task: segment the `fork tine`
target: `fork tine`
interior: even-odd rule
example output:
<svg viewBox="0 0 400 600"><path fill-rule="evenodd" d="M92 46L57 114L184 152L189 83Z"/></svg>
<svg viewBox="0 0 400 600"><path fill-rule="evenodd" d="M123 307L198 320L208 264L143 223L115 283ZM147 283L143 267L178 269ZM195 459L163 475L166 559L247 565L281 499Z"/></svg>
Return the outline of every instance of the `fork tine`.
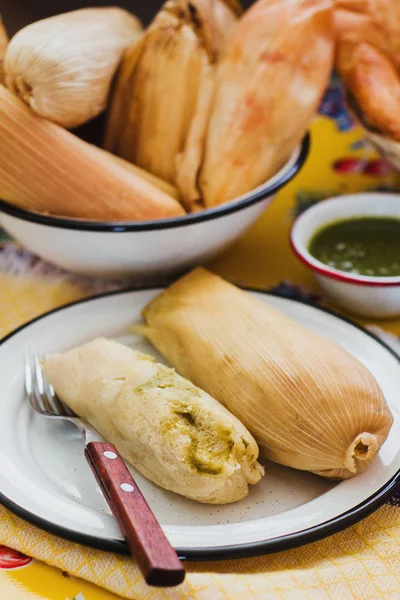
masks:
<svg viewBox="0 0 400 600"><path fill-rule="evenodd" d="M56 412L61 415L66 416L74 416L74 414L68 407L58 396L55 392L53 387L49 384L45 376L43 374L45 393L51 402Z"/></svg>
<svg viewBox="0 0 400 600"><path fill-rule="evenodd" d="M54 390L47 381L46 377L43 374L44 388L44 393L51 404L56 413L63 415L67 414L64 406L60 399L55 395Z"/></svg>
<svg viewBox="0 0 400 600"><path fill-rule="evenodd" d="M37 352L31 350L27 352L25 360L25 390L30 403L35 410L44 415L50 417L72 417L76 418L76 414L58 397L53 388L44 375L41 364L44 357Z"/></svg>
<svg viewBox="0 0 400 600"><path fill-rule="evenodd" d="M39 412L46 415L50 414L46 406L43 401L42 395L40 392L40 388L38 383L37 374L37 369L35 353L34 351L30 351L30 367L32 375L32 395L36 404L39 408Z"/></svg>
<svg viewBox="0 0 400 600"><path fill-rule="evenodd" d="M34 391L34 376L32 366L32 359L31 352L27 352L25 360L25 390L28 397L30 403L34 409L39 412L42 412L42 409L38 401L38 399Z"/></svg>
<svg viewBox="0 0 400 600"><path fill-rule="evenodd" d="M42 355L39 362L39 366L41 370L42 378L44 385L44 393L53 407L54 411L58 414L62 416L68 416L75 417L76 415L58 396L55 392L53 386L48 382L46 377L43 373L43 370L40 363L48 357L46 355Z"/></svg>
<svg viewBox="0 0 400 600"><path fill-rule="evenodd" d="M34 389L42 404L45 410L49 413L56 413L45 391L44 379L40 362L40 358L38 352L33 352L32 357L34 377L33 379Z"/></svg>
<svg viewBox="0 0 400 600"><path fill-rule="evenodd" d="M53 406L56 412L62 416L77 417L76 413L56 394L54 389L52 385L48 381L46 377L43 372L41 365L42 361L48 357L44 355L39 358L41 358L39 365L41 370L42 377L44 384L44 392Z"/></svg>
<svg viewBox="0 0 400 600"><path fill-rule="evenodd" d="M69 408L69 406L64 403L56 394L55 397L61 404L62 404L64 412L68 415L75 418L77 417L77 415L73 410Z"/></svg>
<svg viewBox="0 0 400 600"><path fill-rule="evenodd" d="M27 370L28 374L26 383L28 386L28 396L32 406L39 412L46 415L51 415L47 409L46 405L44 404L37 378L35 356L34 352L30 351L28 357L28 365Z"/></svg>

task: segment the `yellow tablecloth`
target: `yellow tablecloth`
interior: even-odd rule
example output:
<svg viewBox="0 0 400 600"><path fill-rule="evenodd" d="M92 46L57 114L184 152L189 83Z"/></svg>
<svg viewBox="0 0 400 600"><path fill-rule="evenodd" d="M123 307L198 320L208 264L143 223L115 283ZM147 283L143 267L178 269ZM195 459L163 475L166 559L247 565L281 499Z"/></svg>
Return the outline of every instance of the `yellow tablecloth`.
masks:
<svg viewBox="0 0 400 600"><path fill-rule="evenodd" d="M209 563L187 563L187 582L173 591L151 589L145 585L133 561L128 558L83 548L40 531L0 507L0 600L116 600L121 596L137 600L314 600L341 599L376 600L381 599L400 600L400 508L387 504L371 516L348 530L302 548L260 558ZM325 303L310 273L292 256L288 243L288 233L294 215L311 203L333 195L367 189L400 190L400 178L364 143L361 131L351 126L341 103L339 91L334 80L319 117L312 127L312 154L306 166L298 177L280 193L272 206L249 233L227 252L208 266L234 282L263 289L275 287L283 293ZM6 239L0 251L0 331L3 335L27 320L56 306L103 289L117 286L112 282L90 282L70 276L42 263ZM389 340L395 344L400 332L400 321L375 323L382 335L389 331ZM18 551L37 558L33 560L20 555Z"/></svg>

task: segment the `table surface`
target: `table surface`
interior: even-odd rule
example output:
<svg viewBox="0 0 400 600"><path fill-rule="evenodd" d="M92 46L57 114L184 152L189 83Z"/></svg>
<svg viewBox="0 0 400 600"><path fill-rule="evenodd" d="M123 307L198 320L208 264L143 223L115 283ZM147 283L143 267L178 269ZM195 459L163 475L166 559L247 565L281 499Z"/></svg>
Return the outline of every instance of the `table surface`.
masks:
<svg viewBox="0 0 400 600"><path fill-rule="evenodd" d="M365 141L361 130L353 124L343 105L340 89L336 80L332 79L331 85L320 110L320 114L312 126L312 148L310 157L304 169L277 197L272 205L251 231L226 252L207 266L236 283L263 289L272 288L290 297L301 297L306 300L327 304L311 274L293 257L288 242L288 233L294 217L315 202L335 195L363 190L400 191L400 179L387 163L378 157L372 148ZM2 568L2 557L11 552L0 546L0 598L6 600L117 600L117 596L37 561L15 554L15 568ZM60 280L61 274L55 269L38 261L15 245L3 234L0 238L4 241L0 249L0 276L2 285L13 286L22 273L35 277L39 287L41 278ZM76 295L85 295L115 285L107 282L91 282L62 277L63 285L57 296L52 297L49 305L39 302L36 312L40 312L60 303L74 299ZM377 326L400 336L400 320L388 322L380 322ZM15 326L32 316L27 307L20 306L15 316ZM0 296L0 310L5 309ZM2 326L0 315L0 331Z"/></svg>

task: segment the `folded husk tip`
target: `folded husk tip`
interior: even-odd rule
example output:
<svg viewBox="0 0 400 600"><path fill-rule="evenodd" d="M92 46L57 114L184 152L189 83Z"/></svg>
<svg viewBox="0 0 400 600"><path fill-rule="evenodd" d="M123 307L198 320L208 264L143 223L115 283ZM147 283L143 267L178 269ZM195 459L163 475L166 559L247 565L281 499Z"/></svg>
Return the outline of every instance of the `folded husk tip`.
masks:
<svg viewBox="0 0 400 600"><path fill-rule="evenodd" d="M368 432L363 432L356 436L356 437L350 445L345 460L345 466L350 472L355 474L358 472L356 462L355 460L371 462L378 452L379 448L378 442L376 436Z"/></svg>

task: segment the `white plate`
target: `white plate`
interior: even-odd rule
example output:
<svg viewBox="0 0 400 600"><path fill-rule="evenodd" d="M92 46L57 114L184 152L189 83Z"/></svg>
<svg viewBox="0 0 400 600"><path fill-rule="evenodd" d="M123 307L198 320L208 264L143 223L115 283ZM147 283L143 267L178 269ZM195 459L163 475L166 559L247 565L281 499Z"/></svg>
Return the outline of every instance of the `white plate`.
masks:
<svg viewBox="0 0 400 600"><path fill-rule="evenodd" d="M350 322L323 310L294 301L261 293L251 292L267 303L281 310L307 327L335 340L364 363L379 381L394 415L394 426L378 458L366 472L354 479L338 483L329 482L316 476L267 463L266 475L258 485L251 488L249 496L237 504L223 506L202 505L166 491L147 481L133 470L135 478L173 545L182 557L201 559L245 556L279 550L309 542L344 528L370 513L392 495L400 477L400 372L398 358L379 340ZM160 291L155 289L113 293L73 304L48 314L26 325L3 340L0 347L0 499L3 504L27 520L45 529L78 542L109 550L127 551L118 527L94 480L83 454L83 441L72 426L56 424L33 413L23 395L23 363L26 349L33 347L46 352L63 351L100 335L115 337L145 352L157 354L149 344L139 337L127 334L127 329L132 323L140 321L140 310Z"/></svg>

